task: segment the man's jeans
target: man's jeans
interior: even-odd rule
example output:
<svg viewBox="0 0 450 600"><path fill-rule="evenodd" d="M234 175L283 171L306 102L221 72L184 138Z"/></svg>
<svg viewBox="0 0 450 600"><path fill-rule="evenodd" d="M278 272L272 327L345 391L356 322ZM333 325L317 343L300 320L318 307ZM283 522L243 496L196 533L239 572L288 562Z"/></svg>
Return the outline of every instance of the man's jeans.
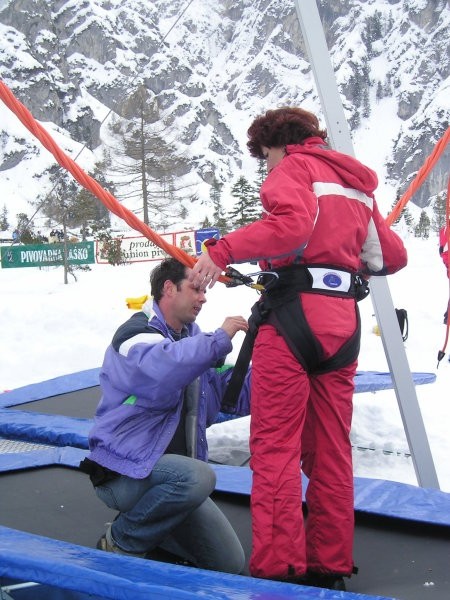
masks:
<svg viewBox="0 0 450 600"><path fill-rule="evenodd" d="M112 542L123 550L136 553L144 553L158 547L165 549L202 568L240 574L244 568L245 559L243 550L235 532L225 516L209 497L215 486L215 473L206 462L179 455L165 454L156 464L149 476L144 479L133 479L123 475L96 488L97 495L107 506L119 512L111 527Z"/></svg>

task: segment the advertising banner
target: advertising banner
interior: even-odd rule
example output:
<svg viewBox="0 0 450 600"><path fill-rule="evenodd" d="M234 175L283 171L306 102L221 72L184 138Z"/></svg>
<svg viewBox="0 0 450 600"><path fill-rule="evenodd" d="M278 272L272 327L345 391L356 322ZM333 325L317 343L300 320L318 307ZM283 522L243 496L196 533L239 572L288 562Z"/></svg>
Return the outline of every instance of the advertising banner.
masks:
<svg viewBox="0 0 450 600"><path fill-rule="evenodd" d="M18 245L10 245L1 248L1 268L41 267L46 266L58 266L64 264L64 243L52 243L50 244ZM205 250L204 241L212 238L219 239L220 235L218 228L204 228L206 229L181 231L172 233L160 234L160 237L170 244L179 248L192 256L198 256ZM143 236L121 237L121 250L127 263L137 262L160 261L168 255L154 243ZM69 264L91 264L95 263L104 264L108 263L105 253L102 253L102 242L87 242L67 243Z"/></svg>
<svg viewBox="0 0 450 600"><path fill-rule="evenodd" d="M195 246L197 257L205 250L204 242L209 239L213 238L218 240L220 237L220 231L216 228L207 228L203 229L195 231Z"/></svg>
<svg viewBox="0 0 450 600"><path fill-rule="evenodd" d="M153 242L143 236L134 236L132 237L125 237L121 238L121 249L127 263L161 260L168 255ZM160 234L160 237L170 244L182 249L187 253L193 256L195 255L195 230L189 230L175 233ZM98 264L107 263L106 259L102 254L101 242L98 242L96 254Z"/></svg>
<svg viewBox="0 0 450 600"><path fill-rule="evenodd" d="M59 266L64 264L64 244L60 243L54 244L16 245L1 248L1 268L41 267L42 266ZM80 242L78 243L67 243L68 264L91 264L95 263L94 242Z"/></svg>

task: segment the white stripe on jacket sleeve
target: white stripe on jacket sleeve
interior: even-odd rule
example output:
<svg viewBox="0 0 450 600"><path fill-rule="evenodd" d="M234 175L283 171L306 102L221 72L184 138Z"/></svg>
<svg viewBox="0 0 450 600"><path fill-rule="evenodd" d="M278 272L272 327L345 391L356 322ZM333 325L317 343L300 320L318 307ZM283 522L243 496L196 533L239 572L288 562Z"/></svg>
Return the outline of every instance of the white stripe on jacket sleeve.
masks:
<svg viewBox="0 0 450 600"><path fill-rule="evenodd" d="M140 333L125 341L120 345L119 349L119 353L124 356L127 356L129 351L134 345L143 343L149 345L154 345L162 341L165 337L160 334L156 333Z"/></svg>

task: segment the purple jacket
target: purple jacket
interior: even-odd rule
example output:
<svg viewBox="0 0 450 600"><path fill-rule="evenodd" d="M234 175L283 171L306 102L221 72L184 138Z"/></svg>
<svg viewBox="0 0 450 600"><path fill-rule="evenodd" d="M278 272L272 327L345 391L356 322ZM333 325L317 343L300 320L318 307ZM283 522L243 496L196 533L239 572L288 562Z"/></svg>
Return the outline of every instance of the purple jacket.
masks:
<svg viewBox="0 0 450 600"><path fill-rule="evenodd" d="M89 435L90 459L107 468L136 479L147 477L155 464L164 453L178 425L185 388L199 377L199 394L196 437L197 441L196 458L207 461L206 427L214 423L220 410L222 397L232 369L219 374L215 367L233 349L230 338L221 327L212 333L203 333L195 323L188 325L189 336L177 341L173 339L157 304L153 302L153 313L148 315L143 312L136 313L119 328L106 352L100 375L102 397L97 409L93 427ZM249 375L240 396L236 412L240 415L249 415Z"/></svg>

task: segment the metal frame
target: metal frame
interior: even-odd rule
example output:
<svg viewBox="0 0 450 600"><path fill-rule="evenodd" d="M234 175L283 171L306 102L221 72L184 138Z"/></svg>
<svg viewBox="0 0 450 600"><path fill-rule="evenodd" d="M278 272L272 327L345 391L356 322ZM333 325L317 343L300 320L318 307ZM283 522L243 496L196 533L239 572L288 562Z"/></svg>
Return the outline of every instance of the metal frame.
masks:
<svg viewBox="0 0 450 600"><path fill-rule="evenodd" d="M399 407L418 482L421 487L439 489L439 484L412 377L386 277L372 277L370 282L371 296L386 356L393 381ZM350 155L354 155L353 145L338 88L317 6L316 0L294 0L302 32L325 117L329 139L333 148Z"/></svg>

